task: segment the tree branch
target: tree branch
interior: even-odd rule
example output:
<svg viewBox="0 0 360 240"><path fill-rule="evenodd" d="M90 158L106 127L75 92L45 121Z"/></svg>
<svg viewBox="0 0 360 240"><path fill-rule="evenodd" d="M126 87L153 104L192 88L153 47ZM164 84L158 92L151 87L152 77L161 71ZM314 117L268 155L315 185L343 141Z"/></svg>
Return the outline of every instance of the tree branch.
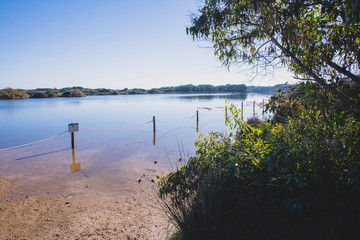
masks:
<svg viewBox="0 0 360 240"><path fill-rule="evenodd" d="M357 110L360 111L360 105L354 102L340 92L335 89L327 84L326 83L323 79L318 76L306 66L293 54L288 50L281 45L273 36L266 31L264 31L274 44L282 51L288 56L301 68L319 84L327 90L338 96L343 102L347 103L352 107Z"/></svg>
<svg viewBox="0 0 360 240"><path fill-rule="evenodd" d="M331 67L340 73L343 74L351 79L355 82L359 84L360 84L360 78L352 73L348 71L344 68L331 61L329 58L325 58L325 62Z"/></svg>

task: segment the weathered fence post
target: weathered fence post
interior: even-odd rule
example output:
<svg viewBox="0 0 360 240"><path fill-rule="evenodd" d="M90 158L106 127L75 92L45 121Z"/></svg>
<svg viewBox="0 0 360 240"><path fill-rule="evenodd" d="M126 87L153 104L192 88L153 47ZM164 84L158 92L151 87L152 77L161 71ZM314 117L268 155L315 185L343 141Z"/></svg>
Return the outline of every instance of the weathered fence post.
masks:
<svg viewBox="0 0 360 240"><path fill-rule="evenodd" d="M243 101L241 104L241 117L243 120Z"/></svg>
<svg viewBox="0 0 360 240"><path fill-rule="evenodd" d="M75 141L74 132L71 132L71 143L72 149L75 149L75 142L74 144Z"/></svg>
<svg viewBox="0 0 360 240"><path fill-rule="evenodd" d="M199 126L199 112L197 109L196 114L196 132L200 131L199 130L198 128Z"/></svg>
<svg viewBox="0 0 360 240"><path fill-rule="evenodd" d="M153 131L155 134L156 130L156 123L155 116L153 116Z"/></svg>
<svg viewBox="0 0 360 240"><path fill-rule="evenodd" d="M225 126L227 122L227 106L225 106Z"/></svg>
<svg viewBox="0 0 360 240"><path fill-rule="evenodd" d="M156 132L153 132L153 144L155 147L156 143Z"/></svg>
<svg viewBox="0 0 360 240"><path fill-rule="evenodd" d="M71 146L73 150L75 147L75 139L74 132L78 131L79 129L79 124L77 123L72 123L68 124L68 131L71 132Z"/></svg>
<svg viewBox="0 0 360 240"><path fill-rule="evenodd" d="M73 147L72 152L73 163L74 164L70 165L71 174L72 173L82 170L81 169L80 163L76 163L75 150Z"/></svg>
<svg viewBox="0 0 360 240"><path fill-rule="evenodd" d="M263 116L264 114L264 103L265 105L264 100L263 98L262 111Z"/></svg>
<svg viewBox="0 0 360 240"><path fill-rule="evenodd" d="M255 104L256 104L254 99L253 106L253 116L255 116Z"/></svg>

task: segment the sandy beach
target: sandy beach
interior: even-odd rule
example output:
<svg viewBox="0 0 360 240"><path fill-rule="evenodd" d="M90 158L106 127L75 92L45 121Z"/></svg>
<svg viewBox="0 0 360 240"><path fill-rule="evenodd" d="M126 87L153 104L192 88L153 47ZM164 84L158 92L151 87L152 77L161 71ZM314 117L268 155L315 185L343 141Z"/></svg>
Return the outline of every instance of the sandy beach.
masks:
<svg viewBox="0 0 360 240"><path fill-rule="evenodd" d="M156 184L152 182L150 178L144 177L139 184L136 180L129 190L116 193L112 192L100 192L87 185L80 191L69 193L44 193L30 196L26 195L16 194L22 185L22 180L14 179L4 176L0 176L0 239L167 239L173 230L169 224L165 213L161 210L160 203L156 196Z"/></svg>

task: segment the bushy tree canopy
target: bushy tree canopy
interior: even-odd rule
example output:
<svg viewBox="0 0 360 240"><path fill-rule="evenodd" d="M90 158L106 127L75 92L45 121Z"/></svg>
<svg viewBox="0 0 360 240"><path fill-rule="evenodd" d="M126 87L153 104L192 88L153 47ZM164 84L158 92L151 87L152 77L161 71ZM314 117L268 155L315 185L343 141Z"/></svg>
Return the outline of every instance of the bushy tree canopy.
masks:
<svg viewBox="0 0 360 240"><path fill-rule="evenodd" d="M333 93L344 102L353 108L360 110L359 91L349 95L349 89L358 89L360 84L360 1L356 0L270 0L205 0L203 5L199 10L200 14L193 17L191 26L187 28L187 33L198 39L208 39L212 41L215 55L223 64L228 65L238 62L247 62L263 69L280 63L288 67L298 79L314 81L321 85L324 89ZM337 88L346 84L347 88Z"/></svg>

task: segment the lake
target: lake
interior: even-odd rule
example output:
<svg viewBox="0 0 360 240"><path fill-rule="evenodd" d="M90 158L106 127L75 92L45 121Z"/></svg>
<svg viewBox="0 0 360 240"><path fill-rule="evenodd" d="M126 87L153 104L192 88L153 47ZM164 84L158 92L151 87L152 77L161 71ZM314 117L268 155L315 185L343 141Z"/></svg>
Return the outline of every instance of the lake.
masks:
<svg viewBox="0 0 360 240"><path fill-rule="evenodd" d="M190 94L182 95L174 94L172 95L131 95L109 96L92 96L81 98L30 99L22 100L0 100L0 175L5 175L22 180L22 188L18 190L18 194L36 194L49 192L76 191L84 187L90 187L96 190L113 192L125 190L133 183L146 176L153 177L173 170L191 156L195 154L194 144L200 133L205 134L212 130L221 131L227 130L225 123L225 101L227 100L237 105L244 104L244 118L253 117L253 102L262 103L263 99L267 100L271 95L251 94ZM79 131L75 133L75 150L71 150L71 135L68 131L68 123L79 123ZM256 105L256 114L262 117L262 108ZM155 115L156 133L153 133L153 117ZM199 113L198 133L196 122L196 111Z"/></svg>

